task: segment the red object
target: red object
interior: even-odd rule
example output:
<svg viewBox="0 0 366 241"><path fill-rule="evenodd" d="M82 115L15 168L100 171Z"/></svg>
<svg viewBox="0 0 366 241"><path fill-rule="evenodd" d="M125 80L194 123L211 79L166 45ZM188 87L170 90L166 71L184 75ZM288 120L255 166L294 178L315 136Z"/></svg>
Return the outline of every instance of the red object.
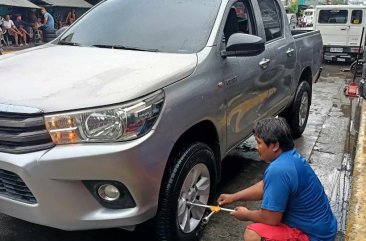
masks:
<svg viewBox="0 0 366 241"><path fill-rule="evenodd" d="M281 224L277 226L268 225L260 223L253 223L249 225L248 224L247 228L254 231L265 240L272 241L310 241L310 240L306 234L302 233L299 229L293 228L290 227L284 224Z"/></svg>
<svg viewBox="0 0 366 241"><path fill-rule="evenodd" d="M345 88L345 95L349 97L358 97L359 95L358 84L355 82L353 81L349 83Z"/></svg>

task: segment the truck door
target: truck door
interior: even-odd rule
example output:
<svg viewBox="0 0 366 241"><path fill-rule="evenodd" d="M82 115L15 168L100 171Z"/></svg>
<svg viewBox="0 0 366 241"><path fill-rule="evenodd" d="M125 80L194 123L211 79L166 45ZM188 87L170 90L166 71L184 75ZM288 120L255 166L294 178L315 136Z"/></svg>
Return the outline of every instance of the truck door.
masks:
<svg viewBox="0 0 366 241"><path fill-rule="evenodd" d="M348 9L320 9L319 11L317 22L317 30L321 31L323 41L323 45L328 46L348 46L348 32L349 28L348 23ZM332 47L329 52L343 52L343 48Z"/></svg>
<svg viewBox="0 0 366 241"><path fill-rule="evenodd" d="M365 26L364 21L364 10L362 9L353 9L355 10L350 10L351 12L350 23L348 33L348 46L353 46L358 47L359 45L362 31L362 27Z"/></svg>
<svg viewBox="0 0 366 241"><path fill-rule="evenodd" d="M258 110L267 97L268 91L262 85L262 81L268 73L267 68L269 56L268 52L265 51L260 54L255 56L241 57L220 57L221 62L222 84L225 89L225 98L227 114L226 113L227 123L227 149L231 148L244 138L250 135L253 127L253 123L260 118ZM221 35L223 40L221 44L223 50L230 36L235 33L242 33L258 35L258 28L256 24L251 3L247 0L240 0L228 5L225 15L225 24Z"/></svg>
<svg viewBox="0 0 366 241"><path fill-rule="evenodd" d="M266 49L270 55L270 62L267 68L267 73L261 80L261 84L263 89L267 90L268 94L266 101L261 107L259 111L261 116L277 115L289 101L291 91L289 91L295 87L291 86L295 83L294 78L294 72L296 61L296 49L292 35L289 32L288 26L285 26L284 16L277 0L258 0L258 4L260 9L261 14L266 37Z"/></svg>

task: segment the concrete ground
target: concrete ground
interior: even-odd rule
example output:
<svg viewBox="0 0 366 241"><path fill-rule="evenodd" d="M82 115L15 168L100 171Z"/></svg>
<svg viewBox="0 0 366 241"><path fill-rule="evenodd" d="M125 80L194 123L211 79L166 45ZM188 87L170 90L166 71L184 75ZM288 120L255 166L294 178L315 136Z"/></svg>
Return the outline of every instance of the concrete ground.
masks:
<svg viewBox="0 0 366 241"><path fill-rule="evenodd" d="M345 226L347 218L352 165L355 147L355 138L358 134L357 129L359 117L357 114L359 109L358 99L350 100L344 97L343 92L344 87L350 77L349 73L340 72L340 69L348 66L325 65L320 81L313 88L313 101L307 127L302 137L296 140L296 146L302 155L308 159L323 184L328 195L333 209L337 217L339 230L337 240L343 240L345 235ZM148 226L141 226L134 233L117 229L75 232L67 232L33 224L4 215L0 214L0 241L7 241L69 241L86 240L90 241L118 239L123 240L153 240L151 234L147 230ZM253 138L245 142L224 161L223 179L219 186L218 193L228 193L235 192L257 182L262 179L266 165L258 160L254 147ZM201 241L226 240L234 241L243 240L242 233L248 223L235 220L227 213L222 212L214 215L204 231ZM260 208L260 202L240 202L227 207L234 207L242 204L250 209Z"/></svg>

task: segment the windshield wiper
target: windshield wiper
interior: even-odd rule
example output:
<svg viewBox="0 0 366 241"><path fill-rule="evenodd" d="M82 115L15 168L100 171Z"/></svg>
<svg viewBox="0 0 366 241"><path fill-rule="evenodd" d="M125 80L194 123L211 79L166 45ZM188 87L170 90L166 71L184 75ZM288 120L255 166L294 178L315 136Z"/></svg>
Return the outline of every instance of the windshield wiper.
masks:
<svg viewBox="0 0 366 241"><path fill-rule="evenodd" d="M119 45L111 45L95 44L97 45L92 45L93 47L104 48L115 49L132 50L138 51L155 52L159 52L159 50L157 49L146 49L135 47Z"/></svg>
<svg viewBox="0 0 366 241"><path fill-rule="evenodd" d="M80 46L80 44L78 43L65 41L63 40L60 41L56 44L61 45L77 46Z"/></svg>

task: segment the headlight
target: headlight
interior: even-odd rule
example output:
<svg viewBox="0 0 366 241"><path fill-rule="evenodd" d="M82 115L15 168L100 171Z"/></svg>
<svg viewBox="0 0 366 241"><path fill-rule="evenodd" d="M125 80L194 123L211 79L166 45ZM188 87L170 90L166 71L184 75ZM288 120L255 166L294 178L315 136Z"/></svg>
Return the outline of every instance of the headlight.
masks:
<svg viewBox="0 0 366 241"><path fill-rule="evenodd" d="M56 144L63 144L89 142L107 142L122 141L134 139L150 131L158 117L163 105L164 99L164 95L163 91L158 91L142 99L121 105L91 110L81 111L50 115L45 116L46 127L50 134L53 142Z"/></svg>

